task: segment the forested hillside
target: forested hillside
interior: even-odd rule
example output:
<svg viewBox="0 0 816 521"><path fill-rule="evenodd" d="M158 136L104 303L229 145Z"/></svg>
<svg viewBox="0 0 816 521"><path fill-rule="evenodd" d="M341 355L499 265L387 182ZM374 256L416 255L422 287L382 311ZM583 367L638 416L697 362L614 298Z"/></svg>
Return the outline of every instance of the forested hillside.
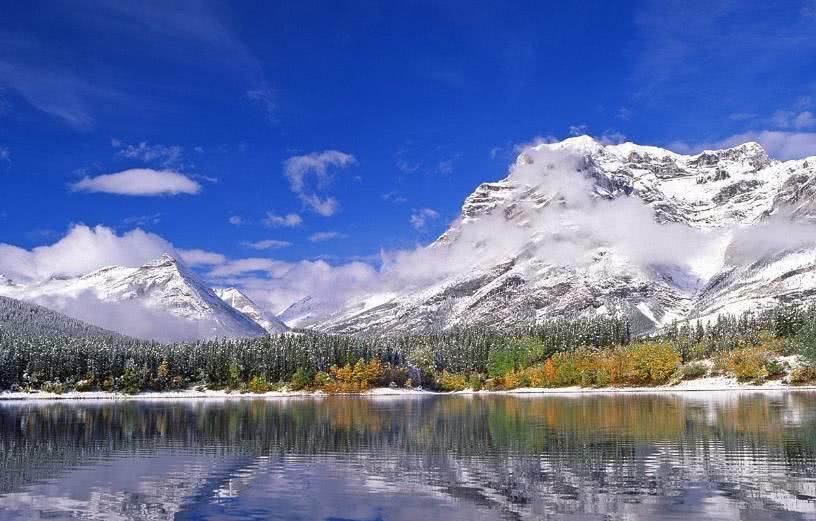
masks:
<svg viewBox="0 0 816 521"><path fill-rule="evenodd" d="M118 336L117 334L91 325L35 304L0 296L0 331L10 331L17 335L82 337Z"/></svg>
<svg viewBox="0 0 816 521"><path fill-rule="evenodd" d="M792 384L816 381L816 308L780 308L758 315L720 316L715 323L674 323L656 336L632 338L627 320L601 317L589 320L555 320L505 332L476 326L433 335L378 336L343 336L306 332L247 339L229 339L165 344L115 336L44 309L5 299L4 328L0 333L0 390L46 390L54 392L95 390L133 392L187 389L200 386L248 392L264 392L275 389L361 392L373 387L419 387L450 391L472 389L506 390L521 387L590 387L662 385L705 376L732 376L741 381L757 383L784 378Z"/></svg>

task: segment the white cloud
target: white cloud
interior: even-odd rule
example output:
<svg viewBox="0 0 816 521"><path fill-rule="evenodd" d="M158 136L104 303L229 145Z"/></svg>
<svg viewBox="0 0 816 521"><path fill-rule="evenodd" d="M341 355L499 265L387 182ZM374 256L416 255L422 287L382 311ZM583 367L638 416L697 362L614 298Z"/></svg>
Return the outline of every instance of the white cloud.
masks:
<svg viewBox="0 0 816 521"><path fill-rule="evenodd" d="M210 266L222 264L226 262L226 257L222 254L221 254L200 249L178 249L177 252L183 261L190 266Z"/></svg>
<svg viewBox="0 0 816 521"><path fill-rule="evenodd" d="M263 225L267 227L295 227L301 225L303 221L299 214L291 213L283 215L279 215L271 213L267 213L266 217L262 221Z"/></svg>
<svg viewBox="0 0 816 521"><path fill-rule="evenodd" d="M97 326L133 337L168 342L212 337L212 325L175 316L164 311L151 309L145 306L142 302L130 300L115 302L101 300L90 290L73 297L61 296L40 296L33 299L35 303Z"/></svg>
<svg viewBox="0 0 816 521"><path fill-rule="evenodd" d="M128 217L121 220L122 224L129 226L145 226L151 224L158 224L160 221L161 215L159 212L154 214L136 216Z"/></svg>
<svg viewBox="0 0 816 521"><path fill-rule="evenodd" d="M256 88L251 89L246 92L247 98L259 104L265 111L268 117L274 121L275 116L278 108L275 99L275 95L271 88L265 85L261 85Z"/></svg>
<svg viewBox="0 0 816 521"><path fill-rule="evenodd" d="M450 159L441 161L436 164L434 171L439 174L447 175L453 173L454 169L455 161L456 163L457 158L452 158Z"/></svg>
<svg viewBox="0 0 816 521"><path fill-rule="evenodd" d="M401 195L398 191L394 190L383 194L381 194L381 198L386 201L389 201L398 204L405 203L408 199Z"/></svg>
<svg viewBox="0 0 816 521"><path fill-rule="evenodd" d="M684 142L675 142L668 145L670 149L680 153L697 153L707 150L727 148L748 142L756 142L763 146L769 156L779 159L797 159L816 155L816 133L768 130L750 131L733 135L718 141L694 143Z"/></svg>
<svg viewBox="0 0 816 521"><path fill-rule="evenodd" d="M798 130L800 130L812 127L816 124L816 119L811 111L796 112L792 111L780 111L775 112L772 117L771 120L776 127L782 129L787 129L792 128Z"/></svg>
<svg viewBox="0 0 816 521"><path fill-rule="evenodd" d="M330 231L325 231L323 232L318 232L311 235L307 238L311 242L322 242L330 240L347 238L349 236L340 232Z"/></svg>
<svg viewBox="0 0 816 521"><path fill-rule="evenodd" d="M112 229L102 226L91 227L84 225L73 225L63 238L51 245L38 247L28 250L7 244L0 244L0 272L14 278L25 280L37 280L56 275L74 276L84 274L107 265L138 266L165 253L174 251L172 245L157 235L136 229L118 236Z"/></svg>
<svg viewBox="0 0 816 521"><path fill-rule="evenodd" d="M235 260L216 268L206 275L218 284L237 286L255 301L273 312L279 312L293 302L307 296L313 296L319 305L326 309L335 310L341 309L349 302L375 288L382 288L384 277L368 263L356 261L338 265L333 265L323 260L290 262L283 262L270 259L251 258Z"/></svg>
<svg viewBox="0 0 816 521"><path fill-rule="evenodd" d="M183 148L175 145L151 145L146 142L141 142L137 144L125 144L115 138L111 140L112 146L119 149L117 153L119 156L131 159L137 159L146 163L156 163L164 167L180 164L183 154Z"/></svg>
<svg viewBox="0 0 816 521"><path fill-rule="evenodd" d="M215 278L221 278L257 272L264 272L274 276L285 272L289 269L290 264L285 262L267 258L245 258L243 259L231 260L215 267L207 275Z"/></svg>
<svg viewBox="0 0 816 521"><path fill-rule="evenodd" d="M10 153L7 147L0 147L0 160L2 160L8 163L10 163L11 162L10 157Z"/></svg>
<svg viewBox="0 0 816 521"><path fill-rule="evenodd" d="M310 174L315 174L318 190L324 190L332 180L329 171L329 167L345 168L356 163L354 156L346 153L334 150L328 150L304 155L291 157L284 162L284 173L289 181L290 188L301 200L307 206L317 213L324 216L330 216L337 212L338 202L334 197L328 196L322 197L306 184Z"/></svg>
<svg viewBox="0 0 816 521"><path fill-rule="evenodd" d="M119 100L120 94L102 88L82 77L52 64L45 65L25 63L17 60L29 53L21 52L12 60L0 59L0 87L5 86L19 94L33 108L62 120L76 130L89 130L93 126L94 118L91 106L96 102L108 103ZM28 51L36 45L29 41L11 41L4 37L3 42L12 57L16 48Z"/></svg>
<svg viewBox="0 0 816 521"><path fill-rule="evenodd" d="M243 220L242 217L236 215L234 216L230 216L228 220L229 224L235 225L239 225L243 224Z"/></svg>
<svg viewBox="0 0 816 521"><path fill-rule="evenodd" d="M793 119L793 124L794 128L799 129L810 128L816 125L816 119L811 111L805 111L800 113L795 117Z"/></svg>
<svg viewBox="0 0 816 521"><path fill-rule="evenodd" d="M242 246L253 249L258 250L278 249L285 248L291 246L291 243L287 241L275 240L261 240L254 242L241 242Z"/></svg>
<svg viewBox="0 0 816 521"><path fill-rule="evenodd" d="M688 105L688 110L699 112L713 112L726 102L751 103L768 98L767 80L801 68L806 57L811 56L816 48L816 41L813 37L813 20L765 16L766 5L741 2L707 2L703 0L688 0L681 2L644 2L635 10L633 38L636 43L634 69L635 73L631 80L639 95L665 104L672 100ZM773 93L783 95L788 86ZM723 94L729 93L727 100Z"/></svg>
<svg viewBox="0 0 816 521"><path fill-rule="evenodd" d="M752 119L756 118L757 114L753 113L741 112L729 114L728 118L733 121L743 121Z"/></svg>
<svg viewBox="0 0 816 521"><path fill-rule="evenodd" d="M812 18L816 18L816 0L805 0L804 4L801 9L801 13L802 17L807 19Z"/></svg>
<svg viewBox="0 0 816 521"><path fill-rule="evenodd" d="M539 145L557 142L560 140L556 137L552 135L542 136L544 135L537 135L531 140L513 145L513 151L519 154L528 149L533 148Z"/></svg>
<svg viewBox="0 0 816 521"><path fill-rule="evenodd" d="M600 137L596 138L599 142L605 145L613 144L617 144L624 143L627 138L624 134L616 131L609 130L604 132Z"/></svg>
<svg viewBox="0 0 816 521"><path fill-rule="evenodd" d="M616 118L625 121L630 121L633 113L632 110L626 107L620 107L616 113Z"/></svg>
<svg viewBox="0 0 816 521"><path fill-rule="evenodd" d="M420 167L420 163L411 163L401 158L397 160L397 168L402 172L408 174L416 172Z"/></svg>
<svg viewBox="0 0 816 521"><path fill-rule="evenodd" d="M102 175L93 178L87 177L72 185L73 191L94 192L134 196L149 196L187 194L197 194L201 189L201 185L195 181L184 175L176 172L164 170L159 171L150 169L130 169L118 173Z"/></svg>
<svg viewBox="0 0 816 521"><path fill-rule="evenodd" d="M440 215L435 210L428 208L419 209L413 210L409 220L410 224L417 230L423 229L429 221L437 219Z"/></svg>
<svg viewBox="0 0 816 521"><path fill-rule="evenodd" d="M584 135L588 133L588 128L586 124L578 124L576 125L570 125L568 131L570 136L577 136Z"/></svg>

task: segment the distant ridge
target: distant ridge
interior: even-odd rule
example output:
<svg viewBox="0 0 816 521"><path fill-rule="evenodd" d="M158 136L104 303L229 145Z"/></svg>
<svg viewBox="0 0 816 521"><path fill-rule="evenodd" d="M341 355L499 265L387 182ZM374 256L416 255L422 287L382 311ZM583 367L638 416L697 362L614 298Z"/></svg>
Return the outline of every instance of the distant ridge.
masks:
<svg viewBox="0 0 816 521"><path fill-rule="evenodd" d="M94 326L85 322L71 318L63 314L38 305L6 297L0 296L0 333L9 332L22 335L45 336L94 337L102 337L121 336L114 332Z"/></svg>
<svg viewBox="0 0 816 521"><path fill-rule="evenodd" d="M78 277L55 277L30 284L17 284L0 287L0 293L22 300L38 302L60 302L69 306L77 299L89 297L97 301L99 310L107 314L103 325L131 335L149 339L172 340L186 340L224 337L231 338L264 336L269 333L262 326L218 297L212 289L181 261L169 254L164 255L139 267L108 266ZM140 329L136 331L129 330L127 322L138 322ZM85 319L93 321L96 317L91 314ZM119 314L114 318L109 317L115 310ZM139 312L146 316L136 317Z"/></svg>

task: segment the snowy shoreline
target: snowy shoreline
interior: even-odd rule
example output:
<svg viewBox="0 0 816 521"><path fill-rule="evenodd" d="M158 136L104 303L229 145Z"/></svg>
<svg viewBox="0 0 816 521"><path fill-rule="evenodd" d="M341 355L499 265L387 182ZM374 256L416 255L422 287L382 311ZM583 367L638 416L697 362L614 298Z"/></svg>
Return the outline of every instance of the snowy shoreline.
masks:
<svg viewBox="0 0 816 521"><path fill-rule="evenodd" d="M190 390L161 392L147 392L130 395L122 393L100 391L86 392L73 391L61 394L42 392L0 392L0 402L61 401L103 400L108 401L157 400L256 399L299 398L340 396L354 396L371 398L382 397L454 395L464 396L483 395L513 395L536 396L570 395L647 394L666 394L744 392L779 392L816 391L816 384L802 385L791 385L778 380L766 382L760 385L738 383L735 378L723 377L710 377L681 382L679 384L648 387L607 387L591 388L577 387L545 388L520 388L509 390L440 392L414 389L375 388L363 393L345 394L330 394L320 391L272 391L265 393L242 393L237 391L215 390Z"/></svg>

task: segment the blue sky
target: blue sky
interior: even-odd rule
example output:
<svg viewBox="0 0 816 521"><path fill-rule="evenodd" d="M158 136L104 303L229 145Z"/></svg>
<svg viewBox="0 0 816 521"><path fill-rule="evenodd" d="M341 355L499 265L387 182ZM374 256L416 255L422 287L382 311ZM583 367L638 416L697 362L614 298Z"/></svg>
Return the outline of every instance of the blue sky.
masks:
<svg viewBox="0 0 816 521"><path fill-rule="evenodd" d="M551 139L584 132L612 142L623 139L688 151L753 139L781 158L816 155L816 1L788 2L378 2L351 1L313 2L19 2L6 4L0 23L0 233L0 241L27 250L59 241L73 225L103 226L122 234L139 227L183 249L198 249L232 259L271 259L287 263L321 258L333 265L374 259L379 251L411 248L432 241L456 215L463 199L481 182L503 178L518 145L540 137Z"/></svg>

